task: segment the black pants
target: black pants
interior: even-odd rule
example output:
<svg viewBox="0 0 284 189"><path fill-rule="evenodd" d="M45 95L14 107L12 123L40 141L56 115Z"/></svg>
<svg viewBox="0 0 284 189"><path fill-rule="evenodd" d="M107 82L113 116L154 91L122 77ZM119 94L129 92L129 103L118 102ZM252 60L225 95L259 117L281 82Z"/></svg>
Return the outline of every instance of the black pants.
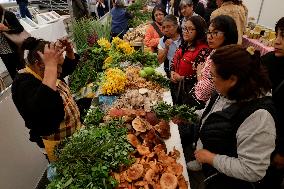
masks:
<svg viewBox="0 0 284 189"><path fill-rule="evenodd" d="M18 54L16 53L11 53L9 54L0 54L0 56L8 71L12 79L14 79L16 74L17 74L17 71L23 68L24 68L24 64L22 60Z"/></svg>

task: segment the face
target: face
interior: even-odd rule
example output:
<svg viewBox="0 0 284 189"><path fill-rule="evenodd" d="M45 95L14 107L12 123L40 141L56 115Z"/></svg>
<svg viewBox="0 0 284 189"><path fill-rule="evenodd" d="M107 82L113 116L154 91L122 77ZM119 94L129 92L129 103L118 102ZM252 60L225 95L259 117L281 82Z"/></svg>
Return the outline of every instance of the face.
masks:
<svg viewBox="0 0 284 189"><path fill-rule="evenodd" d="M164 18L164 13L162 11L158 10L156 12L155 10L154 17L156 22L160 24L161 24Z"/></svg>
<svg viewBox="0 0 284 189"><path fill-rule="evenodd" d="M190 21L186 21L183 28L182 27L183 36L184 40L188 42L192 42L195 38L197 33L196 30L196 29L192 22Z"/></svg>
<svg viewBox="0 0 284 189"><path fill-rule="evenodd" d="M221 6L223 2L223 0L216 0L216 3L218 7L222 7Z"/></svg>
<svg viewBox="0 0 284 189"><path fill-rule="evenodd" d="M162 25L163 32L166 36L170 38L174 37L177 32L177 27L179 26L174 25L174 23L168 21L164 21Z"/></svg>
<svg viewBox="0 0 284 189"><path fill-rule="evenodd" d="M191 17L193 14L193 5L181 5L180 8L181 15L185 17Z"/></svg>
<svg viewBox="0 0 284 189"><path fill-rule="evenodd" d="M223 96L227 96L228 93L231 88L236 84L237 80L236 76L233 76L233 75L228 79L226 80L221 77L221 76L216 73L216 68L214 64L215 63L213 63L210 69L210 78L208 79L212 80L213 83L217 92Z"/></svg>
<svg viewBox="0 0 284 189"><path fill-rule="evenodd" d="M276 38L274 46L275 50L275 56L278 57L284 57L284 33L283 29L282 32L279 28L277 32L277 38Z"/></svg>
<svg viewBox="0 0 284 189"><path fill-rule="evenodd" d="M207 39L209 47L213 49L217 49L217 48L221 47L224 42L225 39L224 32L222 32L216 29L211 25L213 24L210 24L207 34Z"/></svg>

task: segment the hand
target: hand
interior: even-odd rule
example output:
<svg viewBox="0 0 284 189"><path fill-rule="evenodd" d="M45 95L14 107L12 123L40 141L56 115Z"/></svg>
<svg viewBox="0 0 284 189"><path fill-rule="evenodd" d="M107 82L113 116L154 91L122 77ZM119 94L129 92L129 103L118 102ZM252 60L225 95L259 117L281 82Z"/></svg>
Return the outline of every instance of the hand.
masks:
<svg viewBox="0 0 284 189"><path fill-rule="evenodd" d="M198 64L196 71L197 76L197 80L200 81L202 77L202 69L203 69L205 64Z"/></svg>
<svg viewBox="0 0 284 189"><path fill-rule="evenodd" d="M172 39L168 39L165 41L165 45L168 50L169 48L169 47L173 42L173 40Z"/></svg>
<svg viewBox="0 0 284 189"><path fill-rule="evenodd" d="M57 68L57 65L62 63L63 61L63 52L65 51L65 47L63 48L58 48L54 43L50 43L45 45L43 53L39 51L38 52L39 55L45 65L46 68Z"/></svg>
<svg viewBox="0 0 284 189"><path fill-rule="evenodd" d="M180 76L179 74L175 72L171 72L171 81L175 83L177 83L177 82L182 80L183 78L184 80L184 76Z"/></svg>
<svg viewBox="0 0 284 189"><path fill-rule="evenodd" d="M194 153L196 160L200 163L206 163L212 165L213 165L213 161L215 156L217 155L205 149L199 149L201 150L196 150Z"/></svg>
<svg viewBox="0 0 284 189"><path fill-rule="evenodd" d="M284 167L284 156L283 156L278 153L276 153L272 160L272 165L273 165L278 169L283 169Z"/></svg>
<svg viewBox="0 0 284 189"><path fill-rule="evenodd" d="M2 23L0 23L0 31L8 31L10 29Z"/></svg>
<svg viewBox="0 0 284 189"><path fill-rule="evenodd" d="M73 47L74 49L73 43L72 45L71 41L64 37L65 38L62 38L58 40L59 44L62 48L65 47L66 52L71 51L73 52Z"/></svg>
<svg viewBox="0 0 284 189"><path fill-rule="evenodd" d="M171 80L173 83L177 83L176 78L176 72L172 71L171 72Z"/></svg>
<svg viewBox="0 0 284 189"><path fill-rule="evenodd" d="M72 43L66 38L61 38L63 39L59 39L57 43L62 47L60 48L64 48L65 47L66 52L66 56L71 59L73 59L71 60L75 59L75 54L73 48L74 48Z"/></svg>
<svg viewBox="0 0 284 189"><path fill-rule="evenodd" d="M201 74L202 72L203 67L204 69L205 64L204 63L202 64L198 64L196 69L197 73L197 74Z"/></svg>

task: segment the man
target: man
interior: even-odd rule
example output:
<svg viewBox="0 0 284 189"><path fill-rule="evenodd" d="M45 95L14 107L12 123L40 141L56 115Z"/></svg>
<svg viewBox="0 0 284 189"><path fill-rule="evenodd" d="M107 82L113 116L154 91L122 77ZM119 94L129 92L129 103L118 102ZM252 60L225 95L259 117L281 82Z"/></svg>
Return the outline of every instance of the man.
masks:
<svg viewBox="0 0 284 189"><path fill-rule="evenodd" d="M32 16L27 7L28 5L28 0L16 0L17 4L19 5L20 13L22 18L28 17L28 18L32 19Z"/></svg>

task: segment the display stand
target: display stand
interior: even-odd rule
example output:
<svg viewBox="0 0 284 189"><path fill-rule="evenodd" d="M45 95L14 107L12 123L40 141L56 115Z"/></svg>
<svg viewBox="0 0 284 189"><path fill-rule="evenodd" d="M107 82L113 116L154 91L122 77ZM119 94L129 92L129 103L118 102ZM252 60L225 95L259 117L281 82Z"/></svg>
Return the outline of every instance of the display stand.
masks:
<svg viewBox="0 0 284 189"><path fill-rule="evenodd" d="M27 30L31 30L39 28L38 24L37 24L32 20L30 18L26 17L27 18L22 18L19 20L22 26Z"/></svg>
<svg viewBox="0 0 284 189"><path fill-rule="evenodd" d="M60 19L54 16L49 12L45 13L37 14L36 17L37 20L39 25L42 25L51 23L55 22L59 20Z"/></svg>

